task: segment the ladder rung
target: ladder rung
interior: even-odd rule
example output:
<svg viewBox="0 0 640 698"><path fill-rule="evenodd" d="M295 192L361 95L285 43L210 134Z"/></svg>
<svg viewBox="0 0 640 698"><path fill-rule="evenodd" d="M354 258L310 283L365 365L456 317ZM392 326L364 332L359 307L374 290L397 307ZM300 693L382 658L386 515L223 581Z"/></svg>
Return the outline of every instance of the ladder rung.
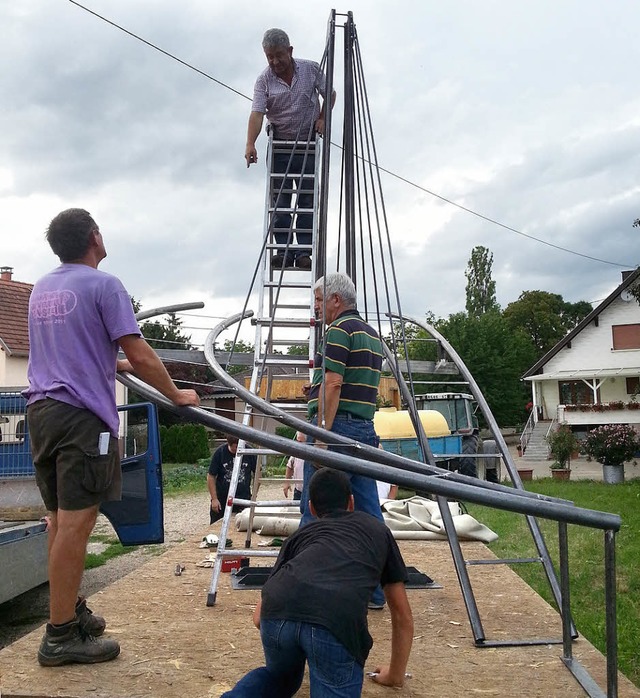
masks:
<svg viewBox="0 0 640 698"><path fill-rule="evenodd" d="M233 498L233 504L237 504L246 507L256 508L265 507L275 507L279 508L290 507L299 507L300 505L299 501L287 499L277 500L257 500L255 501L238 498Z"/></svg>
<svg viewBox="0 0 640 698"><path fill-rule="evenodd" d="M283 288L310 289L312 283L303 281L286 282L270 281L266 281L264 285L267 287L281 287Z"/></svg>
<svg viewBox="0 0 640 698"><path fill-rule="evenodd" d="M272 345L284 346L295 345L309 345L309 339L272 339L270 341Z"/></svg>
<svg viewBox="0 0 640 698"><path fill-rule="evenodd" d="M251 325L267 325L275 327L294 327L307 328L313 325L314 320L310 318L305 320L292 318L284 318L284 319L264 317L257 318L251 318Z"/></svg>
<svg viewBox="0 0 640 698"><path fill-rule="evenodd" d="M310 359L306 357L301 357L297 360L293 358L283 358L279 359L268 359L265 361L256 360L255 365L260 367L260 365L286 367L309 368ZM271 377L276 380L297 380L304 376L297 374L293 375L275 375Z"/></svg>
<svg viewBox="0 0 640 698"><path fill-rule="evenodd" d="M493 559L464 560L467 565L487 565L508 564L531 563L538 563L542 562L542 557L533 558Z"/></svg>
<svg viewBox="0 0 640 698"><path fill-rule="evenodd" d="M269 207L268 209L269 213L288 214L313 214L315 209L311 208L287 207L288 208L276 207Z"/></svg>
<svg viewBox="0 0 640 698"><path fill-rule="evenodd" d="M296 178L311 179L315 178L315 173L304 173L290 172L286 175L284 172L278 173L271 172L270 175L271 179L276 179L291 178L295 177ZM293 189L283 188L284 189L277 188L277 193L310 193L313 191L311 189L301 192L297 189ZM273 193L276 193L276 188L272 188Z"/></svg>
<svg viewBox="0 0 640 698"><path fill-rule="evenodd" d="M286 250L290 252L301 251L306 251L304 252L312 251L313 247L311 244L307 245L297 244L276 243L268 243L265 245L266 249L277 250Z"/></svg>
<svg viewBox="0 0 640 698"><path fill-rule="evenodd" d="M288 150L315 150L316 144L315 140L310 141L306 140L273 140L272 143L273 149L284 150L286 145Z"/></svg>
<svg viewBox="0 0 640 698"><path fill-rule="evenodd" d="M284 309L293 309L304 310L309 311L309 303L303 304L290 304L278 303L276 307L277 310Z"/></svg>
<svg viewBox="0 0 640 698"><path fill-rule="evenodd" d="M276 400L272 400L271 403L276 406L283 410L288 411L298 411L307 412L307 402L294 403L290 403L282 402Z"/></svg>

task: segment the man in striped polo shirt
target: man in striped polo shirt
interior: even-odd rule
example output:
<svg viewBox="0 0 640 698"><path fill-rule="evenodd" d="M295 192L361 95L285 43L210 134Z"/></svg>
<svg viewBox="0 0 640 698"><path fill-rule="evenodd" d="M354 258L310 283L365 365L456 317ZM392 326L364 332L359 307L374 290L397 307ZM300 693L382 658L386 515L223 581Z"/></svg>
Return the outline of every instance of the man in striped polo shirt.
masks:
<svg viewBox="0 0 640 698"><path fill-rule="evenodd" d="M357 294L353 281L343 273L332 273L318 280L314 287L314 308L317 318L327 325L322 350L315 355L312 384L309 391L308 414L310 420L326 429L376 448L379 443L373 424L383 359L381 342L378 333L362 319L357 310ZM350 480L356 510L363 511L383 521L375 479L347 473ZM308 484L315 470L311 462L305 462L303 490L301 500L301 527L313 519L309 506ZM382 591L379 587L372 598L372 607L379 608L385 603ZM329 449L353 455L352 448L328 444Z"/></svg>

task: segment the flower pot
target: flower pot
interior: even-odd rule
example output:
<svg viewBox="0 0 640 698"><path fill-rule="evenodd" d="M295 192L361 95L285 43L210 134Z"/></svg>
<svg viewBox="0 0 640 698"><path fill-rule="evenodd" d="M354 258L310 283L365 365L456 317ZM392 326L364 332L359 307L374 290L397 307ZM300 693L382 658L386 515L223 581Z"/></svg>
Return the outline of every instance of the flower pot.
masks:
<svg viewBox="0 0 640 698"><path fill-rule="evenodd" d="M562 480L569 480L570 476L571 470L567 468L560 469L551 469L553 479Z"/></svg>
<svg viewBox="0 0 640 698"><path fill-rule="evenodd" d="M533 480L533 469L518 469L517 471L522 481L529 481Z"/></svg>
<svg viewBox="0 0 640 698"><path fill-rule="evenodd" d="M612 464L603 464L603 481L608 484L618 484L624 482L624 466L621 464L610 465Z"/></svg>

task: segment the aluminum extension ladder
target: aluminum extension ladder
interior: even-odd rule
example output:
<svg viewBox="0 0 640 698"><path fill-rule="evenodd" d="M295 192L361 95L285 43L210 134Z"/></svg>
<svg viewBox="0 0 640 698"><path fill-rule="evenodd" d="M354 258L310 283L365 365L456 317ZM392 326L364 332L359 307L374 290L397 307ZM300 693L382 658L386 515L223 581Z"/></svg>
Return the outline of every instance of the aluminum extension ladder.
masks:
<svg viewBox="0 0 640 698"><path fill-rule="evenodd" d="M263 245L260 263L258 311L251 321L255 326L254 359L249 391L270 402L277 399L280 408L304 418L307 403L280 399L276 391L277 383L300 378L301 373L310 372L315 349L315 320L312 316L313 300L312 288L318 262L318 211L321 150L319 141L277 141L270 132L267 150L267 169ZM208 607L215 604L223 559L243 556L276 557L279 550L250 550L254 511L260 507L300 506L292 500L262 500L258 499L261 483L271 481L261 475L267 456L278 454L273 450L258 448L239 440L216 553L207 601ZM251 507L244 549L226 548L226 542L233 514L233 503ZM257 464L251 501L237 499L236 495L243 455L257 455ZM313 215L312 240L310 245L297 245L298 217ZM255 414L252 406L246 402L241 424L265 429L265 417ZM291 255L311 256L310 269L272 261L277 256L287 258ZM302 355L279 354L279 347L306 345L309 350ZM313 194L313 208L298 206L300 186L307 195ZM293 159L303 160L301 170L312 169L308 174L296 174L291 166ZM285 172L276 172L276 155L287 161ZM276 217L291 219L288 227L275 227ZM286 243L276 242L276 234L289 236ZM276 206L283 197L288 200L286 207ZM312 168L306 166L313 156L315 160Z"/></svg>

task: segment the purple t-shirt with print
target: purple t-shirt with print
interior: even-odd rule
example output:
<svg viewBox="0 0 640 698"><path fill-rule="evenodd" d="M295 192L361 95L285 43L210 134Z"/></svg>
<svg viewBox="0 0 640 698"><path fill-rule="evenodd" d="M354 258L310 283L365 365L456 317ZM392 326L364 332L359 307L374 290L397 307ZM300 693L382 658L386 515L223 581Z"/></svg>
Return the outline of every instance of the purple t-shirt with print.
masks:
<svg viewBox="0 0 640 698"><path fill-rule="evenodd" d="M48 397L92 412L104 422L113 436L117 437L119 422L115 399L115 381L118 340L125 335L140 334L130 298L122 283L115 277L83 264L63 264L35 283L29 302L29 335L30 347L28 367L29 388L24 393L29 404Z"/></svg>

